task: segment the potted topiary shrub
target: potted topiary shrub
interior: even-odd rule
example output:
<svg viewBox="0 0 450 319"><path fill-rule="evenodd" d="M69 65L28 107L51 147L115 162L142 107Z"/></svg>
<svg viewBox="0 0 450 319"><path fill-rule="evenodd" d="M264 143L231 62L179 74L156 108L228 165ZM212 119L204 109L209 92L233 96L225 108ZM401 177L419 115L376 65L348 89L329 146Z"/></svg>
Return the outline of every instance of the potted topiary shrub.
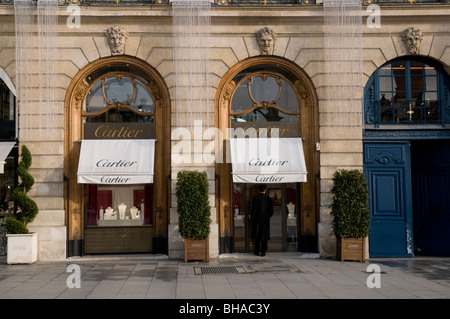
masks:
<svg viewBox="0 0 450 319"><path fill-rule="evenodd" d="M335 172L332 179L333 185L331 189L332 199L331 209L332 223L333 230L337 240L337 258L342 261L347 260L355 260L364 261L367 259L366 252L366 243L369 232L370 220L370 214L368 206L368 188L366 179L362 171L356 170L346 170L342 169Z"/></svg>
<svg viewBox="0 0 450 319"><path fill-rule="evenodd" d="M184 170L177 173L176 193L177 201L177 207L179 218L179 230L180 234L185 240L185 263L189 260L209 260L209 251L208 238L210 231L210 225L211 221L210 214L210 207L208 195L208 189L209 187L206 172Z"/></svg>
<svg viewBox="0 0 450 319"><path fill-rule="evenodd" d="M27 225L34 220L39 211L36 203L26 195L34 184L34 178L27 172L32 163L31 153L24 144L21 149L21 160L18 165L17 174L20 178L20 183L12 192L11 197L17 207L17 212L12 215L6 220L7 237L7 264L29 264L37 261L38 251L38 232L29 232Z"/></svg>

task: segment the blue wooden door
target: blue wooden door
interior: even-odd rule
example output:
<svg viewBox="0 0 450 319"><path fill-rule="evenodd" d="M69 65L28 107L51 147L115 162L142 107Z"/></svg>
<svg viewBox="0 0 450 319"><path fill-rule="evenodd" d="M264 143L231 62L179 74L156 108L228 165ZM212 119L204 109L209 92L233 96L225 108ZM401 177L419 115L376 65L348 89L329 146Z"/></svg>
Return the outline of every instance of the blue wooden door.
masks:
<svg viewBox="0 0 450 319"><path fill-rule="evenodd" d="M369 203L371 214L371 220L369 240L369 251L370 257L413 257L413 245L412 218L411 183L410 156L409 141L402 142L364 142L364 168L369 188Z"/></svg>
<svg viewBox="0 0 450 319"><path fill-rule="evenodd" d="M412 173L413 183L414 245L416 254L429 255L450 256L450 140L436 140L434 141L420 141L412 143L411 150Z"/></svg>

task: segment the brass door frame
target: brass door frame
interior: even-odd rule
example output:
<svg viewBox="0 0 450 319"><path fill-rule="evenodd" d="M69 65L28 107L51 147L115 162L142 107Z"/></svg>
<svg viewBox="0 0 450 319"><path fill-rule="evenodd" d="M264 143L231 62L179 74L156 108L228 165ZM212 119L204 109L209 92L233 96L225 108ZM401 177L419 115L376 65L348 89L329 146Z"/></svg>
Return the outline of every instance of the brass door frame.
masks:
<svg viewBox="0 0 450 319"><path fill-rule="evenodd" d="M237 87L233 80L240 72L254 66L266 66L287 71L295 76L297 80L292 83L299 100L300 110L299 118L300 134L303 139L303 143L306 166L308 171L307 182L301 186L301 200L300 235L310 238L306 241L317 240L317 224L319 220L319 206L317 200L319 169L319 152L315 149L319 139L318 100L315 87L306 73L296 64L283 58L272 56L262 56L249 58L240 62L231 68L223 77L218 87L215 98L215 125L222 132L223 138L222 145L226 151L227 130L230 126L231 106L231 99ZM233 236L232 182L231 175L231 164L225 162L216 164L216 197L219 225L219 236L221 241ZM226 252L230 245L226 243L220 243L221 252Z"/></svg>
<svg viewBox="0 0 450 319"><path fill-rule="evenodd" d="M84 79L98 69L106 67L123 66L128 66L138 69L143 72L152 80L151 87L152 93L155 98L154 105L155 131L155 137L157 141L155 145L154 190L155 198L161 201L154 201L153 231L154 237L167 240L169 217L168 211L170 187L167 187L167 177L170 173L170 95L166 84L159 72L142 60L127 56L115 56L97 60L82 68L72 80L67 90L65 98L65 122L64 139L65 143L64 150L65 197L67 236L68 242L81 242L84 238L84 219L83 208L84 202L82 185L77 183L77 173L80 148L80 141L83 137L83 106L86 95L90 87Z"/></svg>

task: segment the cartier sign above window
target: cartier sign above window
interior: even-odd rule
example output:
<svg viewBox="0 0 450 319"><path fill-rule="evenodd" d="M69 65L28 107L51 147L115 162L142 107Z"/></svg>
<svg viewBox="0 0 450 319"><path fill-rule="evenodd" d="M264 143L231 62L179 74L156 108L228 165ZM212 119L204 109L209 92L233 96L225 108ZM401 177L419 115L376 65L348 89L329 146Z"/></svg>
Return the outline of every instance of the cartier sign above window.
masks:
<svg viewBox="0 0 450 319"><path fill-rule="evenodd" d="M154 138L153 127L153 123L149 122L140 123L140 122L128 122L124 123L84 123L84 135L85 139L149 139Z"/></svg>

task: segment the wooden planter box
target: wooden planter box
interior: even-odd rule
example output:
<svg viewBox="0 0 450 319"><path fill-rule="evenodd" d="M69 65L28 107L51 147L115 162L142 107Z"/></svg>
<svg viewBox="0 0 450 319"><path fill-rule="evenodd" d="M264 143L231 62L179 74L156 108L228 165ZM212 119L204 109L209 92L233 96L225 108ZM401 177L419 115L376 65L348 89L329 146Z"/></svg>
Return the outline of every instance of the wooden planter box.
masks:
<svg viewBox="0 0 450 319"><path fill-rule="evenodd" d="M207 237L206 239L202 240L185 239L185 263L189 260L194 260L209 261L209 241Z"/></svg>
<svg viewBox="0 0 450 319"><path fill-rule="evenodd" d="M359 261L363 262L367 259L366 252L366 242L367 238L338 238L337 241L337 257L340 261L349 260L355 261Z"/></svg>
<svg viewBox="0 0 450 319"><path fill-rule="evenodd" d="M38 232L23 234L7 234L7 264L31 264L37 261L38 257Z"/></svg>

